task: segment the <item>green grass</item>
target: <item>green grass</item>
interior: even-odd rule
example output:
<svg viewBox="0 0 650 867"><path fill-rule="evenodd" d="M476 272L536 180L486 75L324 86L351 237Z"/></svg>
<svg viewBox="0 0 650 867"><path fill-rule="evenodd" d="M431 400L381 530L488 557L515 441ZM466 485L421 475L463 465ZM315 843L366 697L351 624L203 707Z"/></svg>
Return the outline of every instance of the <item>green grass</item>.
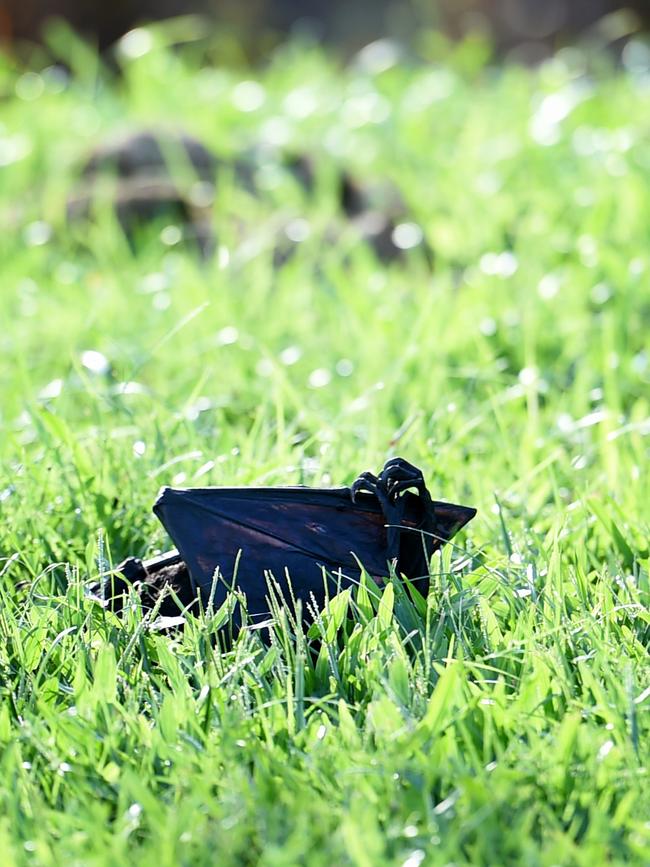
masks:
<svg viewBox="0 0 650 867"><path fill-rule="evenodd" d="M0 388L0 849L3 865L404 865L574 865L650 863L648 528L650 241L650 89L642 70L617 72L573 51L532 71L484 66L479 45L448 49L428 41L429 63L401 63L381 72L346 69L307 45L287 47L261 72L201 68L196 50L170 52L162 29L143 56L126 61L119 81L82 46L57 33L51 43L74 68L67 82L51 69L39 76L0 58L0 190L2 301ZM99 571L127 554L148 555L168 545L149 508L161 484L340 484L400 453L422 467L434 496L478 506L479 516L432 566L431 592L424 609L413 605L395 580L377 603L368 593L340 598L324 618L325 639L315 660L301 631L279 616L271 648L247 632L229 653L218 653L211 639L227 610L192 621L173 638L157 632L133 604L121 622L84 592ZM226 157L270 133L321 156L319 194L308 200L290 182L257 201L224 179L214 219L221 244L230 254L203 266L187 251L163 248L155 230L134 255L110 220L88 231L65 229L64 201L79 159L100 136L120 125L179 122ZM393 179L435 252L433 272L420 255L386 268L347 234L338 245L324 240L335 206L330 174L337 159L364 176ZM264 239L279 216L305 216L313 231L279 270ZM251 77L261 82L264 100L245 113L232 102L235 87ZM95 375L81 361L86 350L103 352L111 368ZM36 53L34 71L53 62Z"/></svg>

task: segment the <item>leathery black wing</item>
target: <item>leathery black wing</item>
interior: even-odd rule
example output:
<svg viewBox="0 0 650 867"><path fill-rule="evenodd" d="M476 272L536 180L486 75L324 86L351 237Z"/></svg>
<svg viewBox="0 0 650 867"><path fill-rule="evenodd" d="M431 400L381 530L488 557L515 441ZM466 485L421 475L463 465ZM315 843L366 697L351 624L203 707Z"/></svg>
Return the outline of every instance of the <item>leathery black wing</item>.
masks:
<svg viewBox="0 0 650 867"><path fill-rule="evenodd" d="M397 559L397 568L413 579L425 579L427 557L473 517L475 509L430 501L427 508L419 496L407 491L401 495L404 501L400 513L399 550L390 542L385 509L375 495L364 490L351 497L351 488L278 487L274 488L217 488L163 489L153 509L174 541L196 587L206 600L212 592L215 605L222 604L230 585L244 591L249 616L255 620L269 616L267 580L270 572L287 602L301 598L304 612L309 604L321 608L327 596L358 582L360 576L359 561L373 578L380 582L388 573L388 560ZM216 571L219 579L212 585Z"/></svg>

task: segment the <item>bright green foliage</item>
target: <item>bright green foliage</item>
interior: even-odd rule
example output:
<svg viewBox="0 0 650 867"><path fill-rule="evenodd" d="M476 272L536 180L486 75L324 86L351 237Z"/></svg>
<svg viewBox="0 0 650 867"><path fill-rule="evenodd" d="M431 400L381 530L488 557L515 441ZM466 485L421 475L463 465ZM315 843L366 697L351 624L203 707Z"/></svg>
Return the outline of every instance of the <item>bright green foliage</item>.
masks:
<svg viewBox="0 0 650 867"><path fill-rule="evenodd" d="M261 72L203 68L194 49L168 50L165 28L131 42L122 80L100 68L91 52L55 31L51 41L74 69L69 81L52 68L37 76L0 59L0 189L2 304L0 387L0 850L3 867L18 865L382 865L582 865L650 863L649 733L650 712L648 533L650 366L648 71L605 71L572 51L534 71L485 68L472 45L376 72L340 68L308 45L286 48ZM270 647L249 631L224 653L213 638L227 611L209 613L169 637L132 605L121 622L86 593L93 578L127 553L149 555L167 544L149 509L160 484L343 484L397 452L422 467L434 495L478 506L479 517L433 564L430 596L412 601L394 577L379 599L372 583L335 600L318 627L320 646L278 612ZM212 263L160 242L158 225L133 254L108 214L97 228L66 229L63 207L78 159L105 131L133 123L179 122L226 158L266 134L321 157L316 194L307 198L289 178L259 199L235 188L225 172L214 222L222 250ZM384 266L349 233L333 244L326 228L335 215L334 166L339 159L363 176L392 178L435 253L433 271L416 249L403 263ZM281 218L308 219L312 232L278 269L267 241Z"/></svg>

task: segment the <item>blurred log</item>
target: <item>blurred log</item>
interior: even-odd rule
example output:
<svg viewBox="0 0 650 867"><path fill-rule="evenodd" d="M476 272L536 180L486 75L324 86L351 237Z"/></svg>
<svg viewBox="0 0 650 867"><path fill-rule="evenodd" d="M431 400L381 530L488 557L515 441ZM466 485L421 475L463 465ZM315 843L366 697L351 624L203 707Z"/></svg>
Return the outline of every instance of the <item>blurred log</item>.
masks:
<svg viewBox="0 0 650 867"><path fill-rule="evenodd" d="M217 164L216 158L201 142L185 133L166 130L140 130L108 139L100 143L88 157L81 170L81 182L67 200L67 217L72 223L91 219L99 209L111 207L125 235L133 245L140 230L148 224L164 219L179 227L185 240L195 243L203 255L208 255L215 248L211 220Z"/></svg>
<svg viewBox="0 0 650 867"><path fill-rule="evenodd" d="M72 224L90 220L108 208L112 210L129 242L134 246L141 231L149 224L165 220L181 229L183 239L195 244L204 256L209 256L215 248L212 214L219 167L227 168L237 186L260 198L266 194L259 184L259 173L270 166L287 171L309 196L315 195L317 166L314 158L301 154L283 154L256 149L227 162L218 160L200 141L182 131L165 129L141 129L105 139L88 155L80 170L80 182L67 199L67 218ZM380 261L389 262L402 258L411 248L419 247L430 265L434 256L424 242L421 230L410 220L407 208L396 188L386 182L362 183L341 167L336 174L338 215L330 228L329 239L334 245L348 229L372 248ZM289 235L278 228L274 241L276 267L290 258L295 247Z"/></svg>

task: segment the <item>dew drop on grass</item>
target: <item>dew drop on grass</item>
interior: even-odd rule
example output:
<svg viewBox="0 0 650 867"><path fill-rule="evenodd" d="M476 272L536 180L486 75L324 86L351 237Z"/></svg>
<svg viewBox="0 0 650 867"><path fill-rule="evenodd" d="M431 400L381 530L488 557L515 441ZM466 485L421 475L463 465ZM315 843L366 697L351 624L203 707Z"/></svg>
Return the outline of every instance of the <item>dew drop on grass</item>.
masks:
<svg viewBox="0 0 650 867"><path fill-rule="evenodd" d="M583 235L579 237L577 244L578 253L583 264L587 267L594 267L598 261L598 249L597 244L594 238L588 235Z"/></svg>
<svg viewBox="0 0 650 867"><path fill-rule="evenodd" d="M71 262L65 261L59 264L55 270L54 275L57 282L67 285L74 283L80 277L80 270L78 266Z"/></svg>
<svg viewBox="0 0 650 867"><path fill-rule="evenodd" d="M196 399L196 401L188 406L185 411L184 414L187 419L191 421L196 421L201 413L205 412L213 408L214 404L212 400L206 396L201 396Z"/></svg>
<svg viewBox="0 0 650 867"><path fill-rule="evenodd" d="M231 99L234 107L243 112L252 112L258 110L264 103L266 96L264 88L256 81L249 80L238 83L233 90Z"/></svg>
<svg viewBox="0 0 650 867"><path fill-rule="evenodd" d="M403 110L412 113L422 112L432 104L447 99L452 93L456 84L456 77L448 70L443 68L434 70L418 77L408 89L405 94L402 103Z"/></svg>
<svg viewBox="0 0 650 867"><path fill-rule="evenodd" d="M216 343L222 346L234 344L239 340L239 332L237 328L233 326L226 326L217 333L216 339Z"/></svg>
<svg viewBox="0 0 650 867"><path fill-rule="evenodd" d="M110 370L110 363L106 356L96 350L85 350L81 356L81 362L84 367L92 373L98 375L106 375Z"/></svg>
<svg viewBox="0 0 650 867"><path fill-rule="evenodd" d="M312 89L307 87L299 87L289 92L283 102L283 107L286 113L292 117L299 119L303 119L313 114L318 106L318 101Z"/></svg>
<svg viewBox="0 0 650 867"><path fill-rule="evenodd" d="M425 854L424 850L418 849L410 853L406 860L402 863L402 867L419 867L425 859Z"/></svg>
<svg viewBox="0 0 650 867"><path fill-rule="evenodd" d="M342 377L348 377L353 373L354 369L354 365L351 360L346 358L341 358L336 364L335 369L337 374Z"/></svg>
<svg viewBox="0 0 650 867"><path fill-rule="evenodd" d="M54 399L60 396L63 388L63 379L58 378L49 382L39 393L39 398L42 400Z"/></svg>
<svg viewBox="0 0 650 867"><path fill-rule="evenodd" d="M488 252L481 257L479 265L483 273L490 276L509 277L514 275L518 268L518 261L515 255L509 251L505 251L500 253Z"/></svg>
<svg viewBox="0 0 650 867"><path fill-rule="evenodd" d="M282 147L288 144L291 139L292 133L292 128L285 118L277 116L268 119L262 127L261 134L262 141L276 147Z"/></svg>
<svg viewBox="0 0 650 867"><path fill-rule="evenodd" d="M550 273L543 276L538 285L538 293L541 298L548 301L557 295L560 287L560 279L556 274Z"/></svg>
<svg viewBox="0 0 650 867"><path fill-rule="evenodd" d="M391 110L391 105L383 96L376 92L371 91L357 95L353 95L344 102L341 114L344 123L351 128L358 128L368 124L380 124L389 117Z"/></svg>
<svg viewBox="0 0 650 867"><path fill-rule="evenodd" d="M32 247L46 245L51 238L52 234L52 230L50 225L44 221L40 220L31 223L25 227L23 235L26 245Z"/></svg>
<svg viewBox="0 0 650 867"><path fill-rule="evenodd" d="M255 183L261 190L270 191L275 190L282 187L286 180L286 172L282 170L279 166L273 163L263 163L255 172Z"/></svg>
<svg viewBox="0 0 650 867"><path fill-rule="evenodd" d="M194 474L194 479L200 478L207 474L214 468L215 464L215 460L209 460L202 465Z"/></svg>
<svg viewBox="0 0 650 867"><path fill-rule="evenodd" d="M423 234L422 230L417 224L410 222L405 222L397 225L392 233L392 240L396 247L403 250L411 249L419 245L423 239Z"/></svg>
<svg viewBox="0 0 650 867"><path fill-rule="evenodd" d="M158 292L153 296L152 301L152 305L156 310L163 311L169 308L171 304L171 295L167 292Z"/></svg>
<svg viewBox="0 0 650 867"><path fill-rule="evenodd" d="M330 371L324 368L318 368L311 372L308 381L309 387L315 389L325 387L331 382L332 375Z"/></svg>
<svg viewBox="0 0 650 867"><path fill-rule="evenodd" d="M118 395L138 395L147 393L147 389L142 384L135 381L126 381L115 384L111 392Z"/></svg>
<svg viewBox="0 0 650 867"><path fill-rule="evenodd" d="M295 243L299 243L307 239L312 231L307 220L299 218L288 223L284 230L288 239Z"/></svg>
<svg viewBox="0 0 650 867"><path fill-rule="evenodd" d="M552 146L560 140L561 132L560 125L570 114L581 99L582 95L577 88L566 88L560 91L549 94L543 97L531 119L529 132L534 141L541 146Z"/></svg>
<svg viewBox="0 0 650 867"><path fill-rule="evenodd" d="M270 377L273 373L274 367L273 363L270 359L264 358L257 363L255 370L257 374L262 377Z"/></svg>
<svg viewBox="0 0 650 867"><path fill-rule="evenodd" d="M14 485L9 485L0 491L0 503L5 501L14 493L16 489Z"/></svg>
<svg viewBox="0 0 650 867"><path fill-rule="evenodd" d="M604 304L609 300L612 295L612 291L608 285L604 283L599 283L592 288L590 295L591 298L594 303L600 305Z"/></svg>
<svg viewBox="0 0 650 867"><path fill-rule="evenodd" d="M642 351L638 353L632 358L631 365L632 370L638 375L643 374L648 368L648 356L646 352L642 350Z"/></svg>
<svg viewBox="0 0 650 867"><path fill-rule="evenodd" d="M486 317L480 322L479 329L482 334L487 337L492 336L497 333L497 324L495 320L491 317Z"/></svg>
<svg viewBox="0 0 650 867"><path fill-rule="evenodd" d="M221 271L227 268L230 262L230 252L228 248L223 245L219 245L217 255L217 260L218 266Z"/></svg>
<svg viewBox="0 0 650 867"><path fill-rule="evenodd" d="M24 101L32 101L38 99L43 93L45 89L45 83L42 76L38 73L34 72L26 72L16 80L15 91L18 98Z"/></svg>
<svg viewBox="0 0 650 867"><path fill-rule="evenodd" d="M215 192L215 188L214 184L208 181L196 181L191 187L189 193L189 199L192 205L198 208L206 208L212 205L214 201Z"/></svg>
<svg viewBox="0 0 650 867"><path fill-rule="evenodd" d="M140 282L138 287L138 291L144 294L156 293L164 290L169 287L169 279L163 272L153 272L144 276Z"/></svg>
<svg viewBox="0 0 650 867"><path fill-rule="evenodd" d="M609 754L614 746L614 742L610 739L605 742L600 748L597 755L597 760L600 761L604 760Z"/></svg>
<svg viewBox="0 0 650 867"><path fill-rule="evenodd" d="M346 412L351 413L364 412L370 406L370 402L367 395L362 395L349 403L346 409Z"/></svg>
<svg viewBox="0 0 650 867"><path fill-rule="evenodd" d="M299 346L291 345L282 350L279 357L282 364L286 366L291 366L298 362L302 355L302 351Z"/></svg>
<svg viewBox="0 0 650 867"><path fill-rule="evenodd" d="M629 40L625 46L622 53L622 60L624 67L632 74L646 76L650 70L650 47L644 40L637 38Z"/></svg>
<svg viewBox="0 0 650 867"><path fill-rule="evenodd" d="M539 380L539 372L536 367L530 367L525 367L520 370L518 377L520 383L525 386L532 386Z"/></svg>
<svg viewBox="0 0 650 867"><path fill-rule="evenodd" d="M141 27L137 27L128 32L119 40L118 49L119 53L125 58L132 60L142 57L151 51L153 47L153 38L151 33L147 28Z"/></svg>
<svg viewBox="0 0 650 867"><path fill-rule="evenodd" d="M173 246L178 244L182 239L182 233L180 228L176 225L168 225L161 230L160 237L161 242L166 246Z"/></svg>
<svg viewBox="0 0 650 867"><path fill-rule="evenodd" d="M146 445L144 441L140 440L133 443L133 450L134 456L138 457L142 457L146 450Z"/></svg>
<svg viewBox="0 0 650 867"><path fill-rule="evenodd" d="M396 65L400 58L401 51L398 43L391 39L387 38L384 38L373 41L365 46L359 51L354 60L354 65L360 70L368 73L372 75L377 75L387 70Z"/></svg>
<svg viewBox="0 0 650 867"><path fill-rule="evenodd" d="M5 137L0 137L0 167L8 166L23 159L28 156L32 149L32 141L25 135L21 133Z"/></svg>

